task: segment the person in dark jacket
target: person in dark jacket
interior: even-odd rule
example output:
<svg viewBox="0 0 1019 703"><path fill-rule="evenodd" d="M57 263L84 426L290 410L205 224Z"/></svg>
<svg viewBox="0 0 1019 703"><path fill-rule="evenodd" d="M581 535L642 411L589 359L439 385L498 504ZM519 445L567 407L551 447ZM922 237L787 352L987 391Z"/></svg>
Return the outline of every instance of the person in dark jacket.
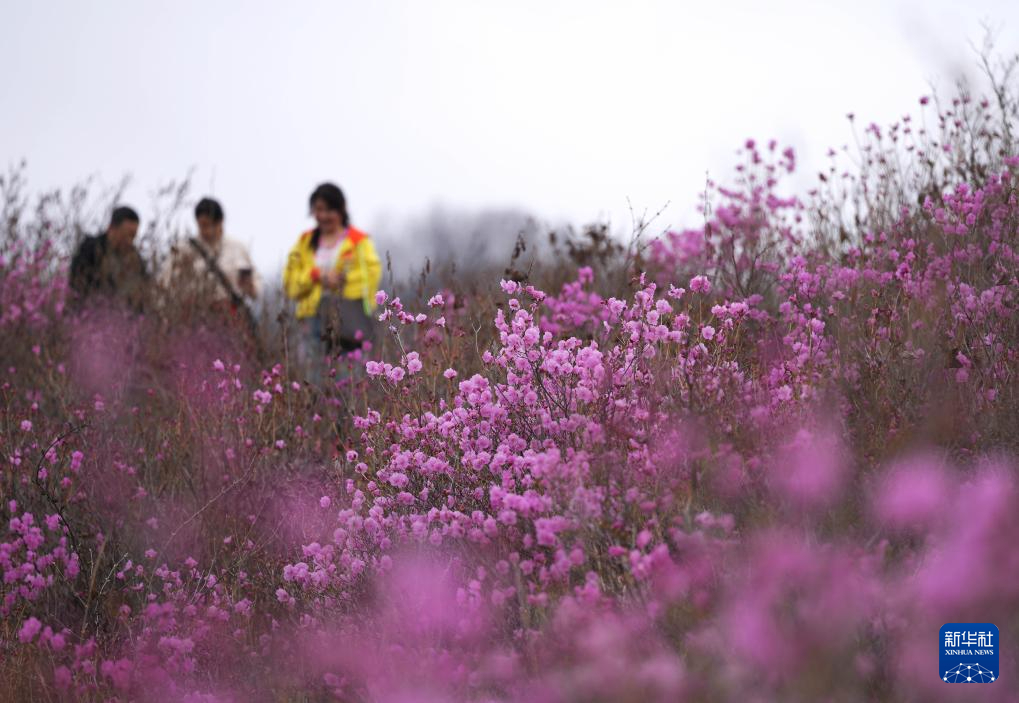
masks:
<svg viewBox="0 0 1019 703"><path fill-rule="evenodd" d="M140 222L138 214L130 207L122 206L114 209L107 231L99 236L86 237L80 245L72 260L70 274L70 287L83 299L96 295L123 297L135 306L140 306L148 281L148 275L143 261L134 245Z"/></svg>

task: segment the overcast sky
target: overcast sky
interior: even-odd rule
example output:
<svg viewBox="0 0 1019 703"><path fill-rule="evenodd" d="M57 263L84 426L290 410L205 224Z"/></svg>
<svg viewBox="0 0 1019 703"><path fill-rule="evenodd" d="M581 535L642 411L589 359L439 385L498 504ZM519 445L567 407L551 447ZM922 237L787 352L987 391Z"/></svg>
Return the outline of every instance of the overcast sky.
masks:
<svg viewBox="0 0 1019 703"><path fill-rule="evenodd" d="M129 172L134 178L127 198L145 211L153 186L194 169L195 195L213 194L226 206L229 233L251 244L258 265L275 270L298 233L309 226L306 198L318 181L333 180L345 189L355 221L399 257L402 223L439 204L449 208L516 207L552 221L609 219L621 229L629 226L629 205L654 211L672 201L660 226L688 222L706 173L723 174L745 137L776 138L796 148L807 171L820 162L826 147L848 142L847 111L883 123L912 110L932 80L947 85L958 72L975 66L970 43L980 43L983 20L999 28L1001 50L1019 51L1019 2L1000 0L851 1L581 2L483 2L229 2L51 1L0 0L0 166L28 158L30 183L37 188L67 186L93 174L110 183Z"/></svg>

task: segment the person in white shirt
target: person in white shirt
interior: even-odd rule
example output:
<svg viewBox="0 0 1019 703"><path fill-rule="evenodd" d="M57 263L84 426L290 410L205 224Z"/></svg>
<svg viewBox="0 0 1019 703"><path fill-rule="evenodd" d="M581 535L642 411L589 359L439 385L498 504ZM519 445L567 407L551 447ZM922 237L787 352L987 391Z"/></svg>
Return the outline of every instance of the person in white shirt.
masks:
<svg viewBox="0 0 1019 703"><path fill-rule="evenodd" d="M257 299L260 291L260 279L253 265L249 251L245 245L224 235L224 211L219 202L211 198L204 198L194 207L199 236L177 244L173 250L161 277L164 287L185 298L199 297L212 307L232 306L236 308L247 301Z"/></svg>

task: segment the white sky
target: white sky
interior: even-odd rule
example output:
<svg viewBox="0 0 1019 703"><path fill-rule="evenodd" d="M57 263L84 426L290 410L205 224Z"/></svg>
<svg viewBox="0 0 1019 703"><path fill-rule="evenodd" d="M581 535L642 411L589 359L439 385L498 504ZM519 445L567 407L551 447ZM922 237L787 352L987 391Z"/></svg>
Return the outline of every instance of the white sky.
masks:
<svg viewBox="0 0 1019 703"><path fill-rule="evenodd" d="M453 208L520 207L550 220L567 219L576 224L607 218L621 228L630 222L628 204L654 211L672 201L661 226L688 223L706 172L726 173L734 151L746 137L776 138L797 148L806 173L815 172L827 147L848 142L847 111L883 124L913 109L931 80L946 84L975 65L969 42L980 43L982 20L1000 28L999 49L1019 51L1019 2L1002 0L850 1L585 2L238 2L46 1L0 0L0 167L28 158L30 183L37 189L70 185L92 174L109 183L130 172L134 179L126 200L145 212L153 186L195 170L194 195L213 194L225 204L230 234L251 244L259 267L274 271L299 232L308 226L306 198L318 181L332 180L344 187L356 223L374 233L382 248L401 251L400 223L438 204Z"/></svg>

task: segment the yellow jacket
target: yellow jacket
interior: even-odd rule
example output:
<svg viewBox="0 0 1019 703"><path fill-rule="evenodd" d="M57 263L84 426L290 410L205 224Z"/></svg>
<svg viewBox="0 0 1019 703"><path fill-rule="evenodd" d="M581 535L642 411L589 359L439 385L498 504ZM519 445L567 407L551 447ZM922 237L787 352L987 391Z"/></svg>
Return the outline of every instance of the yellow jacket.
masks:
<svg viewBox="0 0 1019 703"><path fill-rule="evenodd" d="M381 262L370 238L363 232L353 227L348 227L347 235L341 242L337 257L337 270L345 273L345 282L342 292L343 297L350 300L362 299L366 313L371 313L375 306L375 297L381 277ZM303 233L290 251L283 275L284 290L287 296L297 302L296 315L298 319L310 318L316 315L322 294L321 273L316 265L315 252L311 246L313 231Z"/></svg>

